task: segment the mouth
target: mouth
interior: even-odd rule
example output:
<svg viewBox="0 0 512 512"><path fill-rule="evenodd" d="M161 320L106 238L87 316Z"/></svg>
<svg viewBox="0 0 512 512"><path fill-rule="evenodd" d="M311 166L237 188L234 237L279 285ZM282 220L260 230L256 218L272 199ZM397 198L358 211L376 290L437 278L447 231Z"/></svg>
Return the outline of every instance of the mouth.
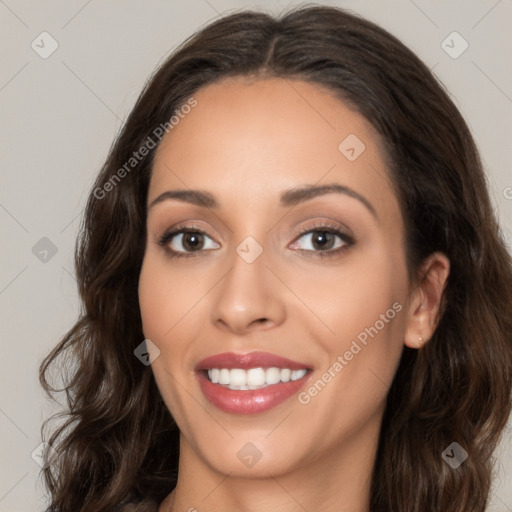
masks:
<svg viewBox="0 0 512 512"><path fill-rule="evenodd" d="M312 369L306 364L264 352L254 352L245 354L225 353L212 356L201 361L196 367L196 371L201 389L205 397L216 407L231 414L253 414L266 411L282 403L298 392L308 379Z"/></svg>

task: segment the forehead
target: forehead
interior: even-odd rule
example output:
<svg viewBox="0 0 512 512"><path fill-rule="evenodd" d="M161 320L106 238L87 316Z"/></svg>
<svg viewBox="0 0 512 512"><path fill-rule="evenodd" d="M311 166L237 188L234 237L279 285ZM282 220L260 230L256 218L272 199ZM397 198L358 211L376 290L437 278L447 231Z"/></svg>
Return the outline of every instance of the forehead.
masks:
<svg viewBox="0 0 512 512"><path fill-rule="evenodd" d="M336 182L356 190L388 210L397 206L395 196L389 181L380 138L369 122L347 106L331 92L318 85L296 80L274 78L261 80L242 78L231 78L205 87L193 95L198 104L174 126L162 141L155 157L147 202L167 189L205 189L211 191L223 203L257 206L268 200L277 200L282 191L296 186Z"/></svg>

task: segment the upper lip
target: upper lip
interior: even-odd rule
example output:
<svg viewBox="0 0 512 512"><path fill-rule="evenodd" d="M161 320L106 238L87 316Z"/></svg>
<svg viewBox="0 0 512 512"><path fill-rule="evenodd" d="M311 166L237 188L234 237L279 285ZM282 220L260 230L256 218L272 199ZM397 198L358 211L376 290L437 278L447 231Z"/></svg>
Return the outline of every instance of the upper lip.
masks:
<svg viewBox="0 0 512 512"><path fill-rule="evenodd" d="M206 370L214 368L223 369L231 369L235 368L246 369L261 367L270 368L268 367L287 368L292 370L309 369L308 365L300 362L294 361L289 359L272 353L255 351L256 352L240 353L226 352L210 356L200 361L195 368L196 371Z"/></svg>

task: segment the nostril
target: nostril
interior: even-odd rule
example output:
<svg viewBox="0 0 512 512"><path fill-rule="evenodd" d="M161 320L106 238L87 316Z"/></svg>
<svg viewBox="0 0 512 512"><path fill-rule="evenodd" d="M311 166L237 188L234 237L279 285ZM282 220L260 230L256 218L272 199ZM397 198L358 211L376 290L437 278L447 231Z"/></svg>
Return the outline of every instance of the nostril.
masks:
<svg viewBox="0 0 512 512"><path fill-rule="evenodd" d="M256 324L267 325L265 324L269 323L269 319L265 318L260 318L255 320L250 324L254 323Z"/></svg>

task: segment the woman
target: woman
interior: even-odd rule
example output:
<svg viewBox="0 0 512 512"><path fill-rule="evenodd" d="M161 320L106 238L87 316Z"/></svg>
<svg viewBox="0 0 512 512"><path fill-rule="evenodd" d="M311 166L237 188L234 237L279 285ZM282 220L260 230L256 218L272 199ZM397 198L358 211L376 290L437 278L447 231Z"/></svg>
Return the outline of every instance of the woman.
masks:
<svg viewBox="0 0 512 512"><path fill-rule="evenodd" d="M42 384L52 392L46 377L50 367L66 354L74 363L65 389L69 403L68 419L48 440L55 455L45 473L53 511L178 510L458 511L483 512L489 497L493 454L509 416L512 381L512 263L498 232L479 156L463 118L426 66L394 37L372 23L338 9L320 6L297 9L275 18L263 13L241 12L215 21L183 44L158 70L142 92L91 191L76 252L76 268L84 314L40 367Z"/></svg>

